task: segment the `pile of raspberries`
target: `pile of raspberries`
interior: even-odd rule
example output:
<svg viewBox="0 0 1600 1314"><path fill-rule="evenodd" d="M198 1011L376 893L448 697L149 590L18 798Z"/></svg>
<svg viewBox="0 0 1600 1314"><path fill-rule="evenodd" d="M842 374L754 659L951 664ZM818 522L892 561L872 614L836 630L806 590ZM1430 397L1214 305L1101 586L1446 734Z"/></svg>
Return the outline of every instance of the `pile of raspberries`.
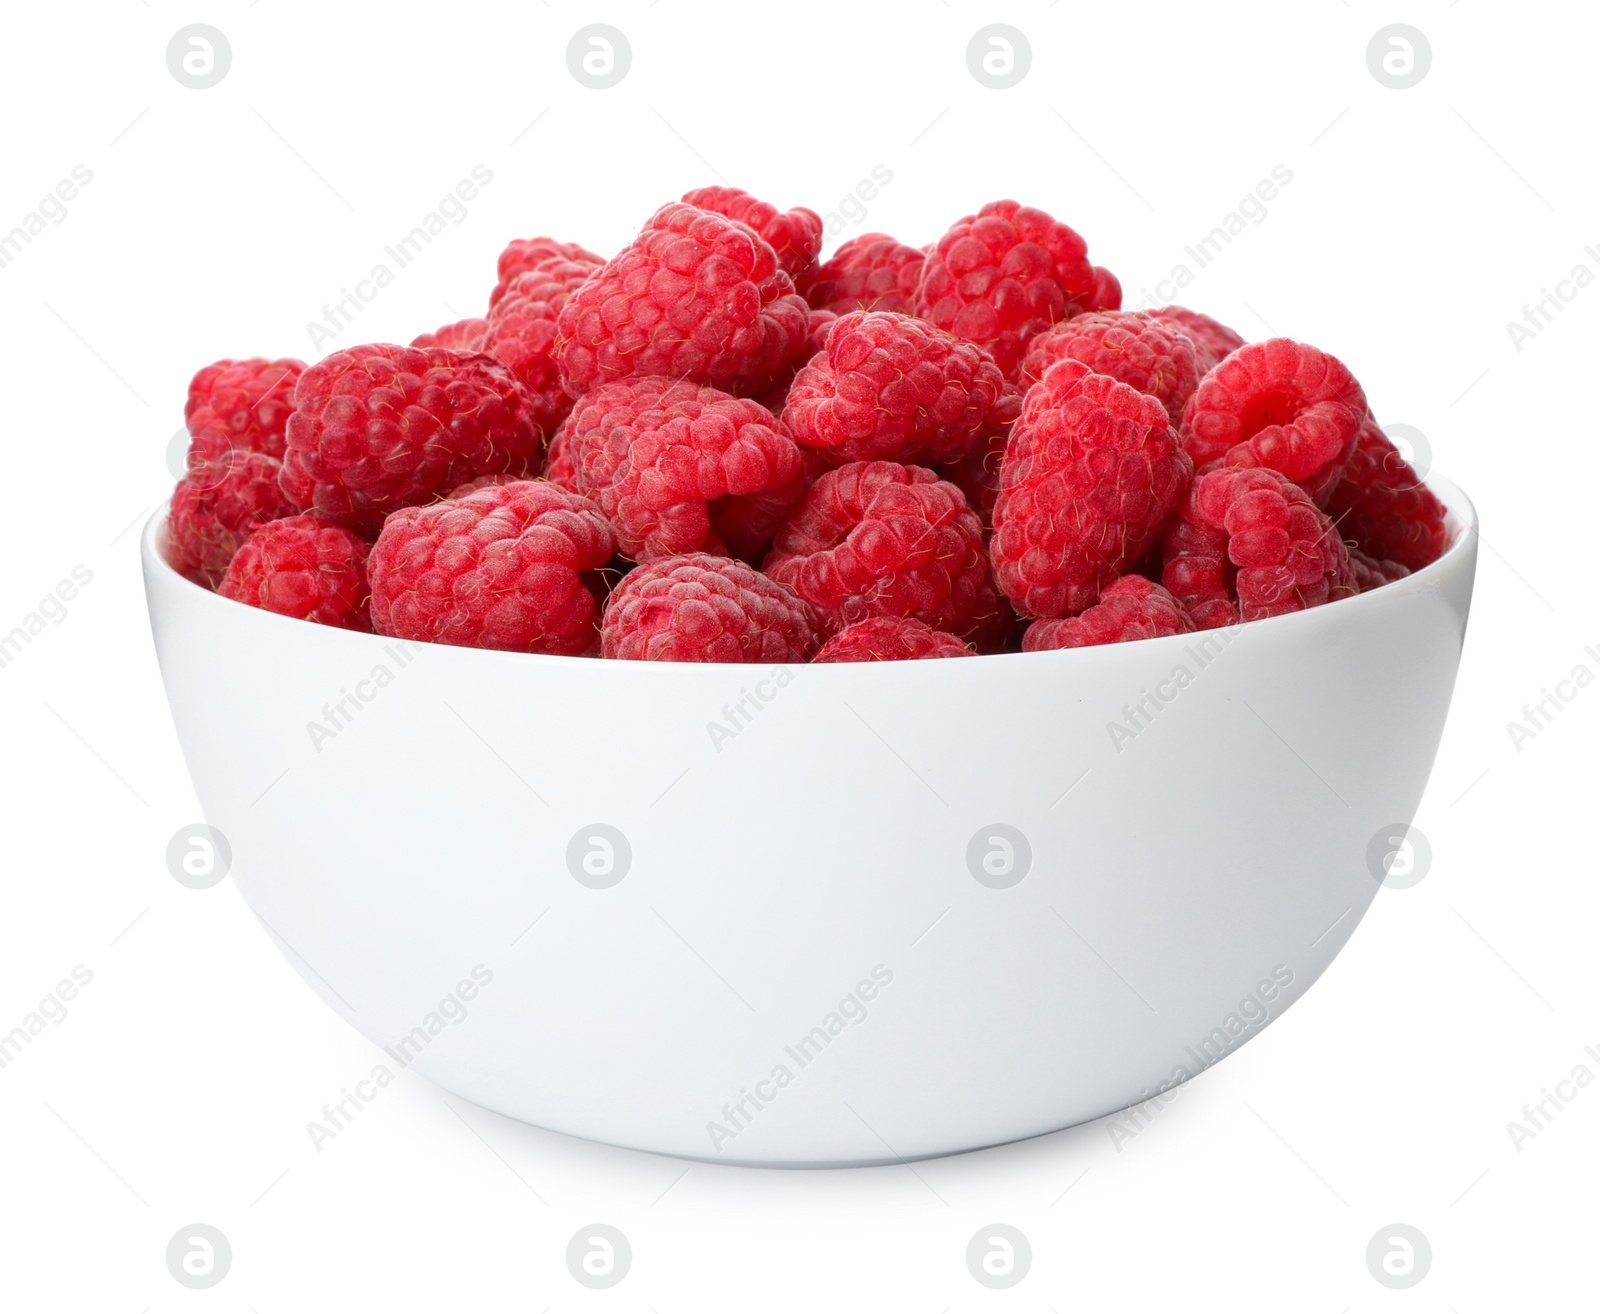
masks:
<svg viewBox="0 0 1600 1314"><path fill-rule="evenodd" d="M1084 238L1046 213L1008 200L990 203L921 249L875 232L850 239L821 262L822 220L804 207L782 212L736 188L703 187L664 207L611 259L548 237L513 241L502 254L486 313L397 344L356 345L309 366L292 359L220 360L194 375L185 410L192 446L168 516L169 559L180 572L226 597L291 617L412 640L545 654L646 660L766 663L920 659L1105 644L1236 624L1324 604L1395 580L1434 561L1447 545L1446 511L1375 422L1360 384L1337 358L1289 338L1247 343L1226 325L1182 307L1123 312L1117 277L1090 263Z"/></svg>

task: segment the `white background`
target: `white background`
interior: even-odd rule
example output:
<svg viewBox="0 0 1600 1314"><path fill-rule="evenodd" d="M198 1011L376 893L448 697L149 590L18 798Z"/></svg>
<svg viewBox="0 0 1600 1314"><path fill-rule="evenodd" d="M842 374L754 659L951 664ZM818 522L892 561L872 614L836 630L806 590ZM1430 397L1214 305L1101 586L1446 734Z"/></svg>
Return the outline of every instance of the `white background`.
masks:
<svg viewBox="0 0 1600 1314"><path fill-rule="evenodd" d="M1600 25L1579 7L1410 2L1127 6L1082 3L567 4L334 5L275 0L106 0L105 4L8 6L0 21L1 233L80 164L94 179L0 274L5 498L0 632L81 564L94 580L1 674L7 847L0 931L0 1031L16 1024L78 963L94 980L0 1076L0 1306L21 1310L303 1310L1144 1309L1477 1311L1593 1307L1600 1081L1517 1149L1506 1124L1600 1046L1596 960L1594 688L1518 752L1505 726L1581 662L1597 674L1595 350L1600 287L1587 287L1519 351L1506 326L1580 262L1600 274L1591 63ZM1418 826L1432 843L1432 869L1415 889L1387 889L1326 977L1290 1013L1118 1146L1104 1121L1027 1143L909 1167L800 1173L697 1166L548 1135L461 1103L408 1071L319 1152L305 1125L381 1056L306 990L231 888L181 888L163 858L172 832L200 819L164 704L143 609L134 524L163 498L188 375L220 355L315 355L306 327L478 163L494 181L337 341L398 340L482 308L505 240L542 232L612 252L661 201L722 178L775 202L830 211L878 164L894 178L843 236L876 228L920 245L988 199L1012 195L1072 223L1136 301L1277 164L1294 180L1179 298L1255 336L1295 335L1339 354L1363 382L1381 422L1414 424L1480 507L1486 546L1455 704ZM1021 1227L1035 1249L1032 1273L1012 1291L988 1292L967 1275L966 1240L993 1221ZM566 1272L566 1239L594 1220L622 1228L635 1255L623 1285L591 1293ZM212 1291L184 1290L164 1265L168 1237L199 1220L231 1239L233 1270ZM1419 1287L1391 1292L1368 1275L1367 1239L1395 1221L1427 1234L1434 1267ZM1025 32L1034 64L1015 89L987 90L966 69L968 38L995 20ZM567 40L591 21L625 31L634 63L620 86L595 92L568 74ZM1391 91L1368 73L1368 39L1394 21L1425 32L1434 64L1417 87ZM214 89L188 90L167 71L168 39L194 21L226 33L233 65Z"/></svg>

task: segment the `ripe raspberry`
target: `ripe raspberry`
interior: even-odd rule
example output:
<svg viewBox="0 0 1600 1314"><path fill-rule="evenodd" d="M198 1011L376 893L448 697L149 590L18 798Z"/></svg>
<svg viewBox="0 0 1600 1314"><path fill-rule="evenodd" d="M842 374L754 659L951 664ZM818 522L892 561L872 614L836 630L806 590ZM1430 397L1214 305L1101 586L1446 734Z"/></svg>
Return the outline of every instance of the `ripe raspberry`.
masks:
<svg viewBox="0 0 1600 1314"><path fill-rule="evenodd" d="M1100 601L1076 617L1035 621L1024 634L1023 650L1028 652L1101 645L1191 632L1195 627L1176 599L1164 587L1135 574L1114 580L1101 591Z"/></svg>
<svg viewBox="0 0 1600 1314"><path fill-rule="evenodd" d="M1359 548L1347 548L1349 557L1350 579L1357 591L1365 592L1405 577L1411 573L1407 567L1397 562L1375 558Z"/></svg>
<svg viewBox="0 0 1600 1314"><path fill-rule="evenodd" d="M167 528L170 565L186 577L213 590L221 581L235 552L258 526L294 514L298 509L280 488L281 463L265 454L234 450L190 468L173 490Z"/></svg>
<svg viewBox="0 0 1600 1314"><path fill-rule="evenodd" d="M941 238L923 266L915 296L916 313L958 336L987 347L1007 377L1012 377L1028 340L1038 332L1066 318L1072 302L1093 297L1097 278L1086 257L1086 243L1075 231L1041 211L1005 199L985 205L977 215L962 219Z"/></svg>
<svg viewBox="0 0 1600 1314"><path fill-rule="evenodd" d="M557 317L563 305L592 272L592 266L556 255L517 275L489 314L483 349L504 363L532 397L534 420L546 435L552 434L571 408L571 399L562 386L554 356Z"/></svg>
<svg viewBox="0 0 1600 1314"><path fill-rule="evenodd" d="M1051 364L1063 359L1077 359L1095 371L1127 384L1161 402L1175 430L1182 415L1184 406L1199 382L1194 344L1187 334L1158 319L1136 312L1086 313L1038 334L1030 341L1019 367L1019 384L1025 388L1038 381Z"/></svg>
<svg viewBox="0 0 1600 1314"><path fill-rule="evenodd" d="M1235 331L1209 316L1180 306L1172 305L1149 312L1156 318L1172 323L1186 331L1195 342L1200 370L1203 375L1237 349L1245 344L1245 339Z"/></svg>
<svg viewBox="0 0 1600 1314"><path fill-rule="evenodd" d="M1237 600L1239 618L1248 621L1310 608L1355 592L1347 551L1328 517L1314 505L1306 491L1277 471L1266 468L1220 468L1197 478L1179 513L1199 534L1169 537L1168 560L1163 583L1187 608L1198 626L1209 627L1190 599L1206 609L1205 615L1222 614L1217 601Z"/></svg>
<svg viewBox="0 0 1600 1314"><path fill-rule="evenodd" d="M932 629L919 621L906 618L876 617L850 624L824 643L812 659L812 664L825 663L930 659L973 656L973 650L952 634Z"/></svg>
<svg viewBox="0 0 1600 1314"><path fill-rule="evenodd" d="M724 186L707 186L690 191L681 198L682 202L739 221L751 229L773 249L780 267L798 284L807 283L816 275L823 238L823 224L820 216L810 209L799 207L783 212L737 188Z"/></svg>
<svg viewBox="0 0 1600 1314"><path fill-rule="evenodd" d="M819 352L825 350L829 334L839 317L833 311L810 309L807 316L807 335L801 350L770 379L740 384L737 395L752 397L775 415L781 415L791 387L800 370Z"/></svg>
<svg viewBox="0 0 1600 1314"><path fill-rule="evenodd" d="M907 246L886 234L867 233L844 242L821 267L805 294L812 308L829 310L842 315L854 310L884 311L906 314L914 313L914 292L926 255L922 250Z"/></svg>
<svg viewBox="0 0 1600 1314"><path fill-rule="evenodd" d="M803 347L808 327L805 305L768 244L741 223L687 204L664 205L647 223L636 240L606 264L570 297L559 313L555 356L567 391L575 397L597 385L623 378L652 375L718 386L769 379Z"/></svg>
<svg viewBox="0 0 1600 1314"><path fill-rule="evenodd" d="M558 257L595 268L604 263L603 258L575 243L563 243L547 237L514 240L502 251L497 260L497 283L489 298L489 309L493 309L505 294L511 282L520 274L553 257Z"/></svg>
<svg viewBox="0 0 1600 1314"><path fill-rule="evenodd" d="M710 525L708 505L722 499L786 490L802 472L800 452L782 421L752 400L735 398L713 388L655 377L645 377L602 385L579 399L566 428L578 491L592 500L614 525L622 554L638 561L696 551L705 544Z"/></svg>
<svg viewBox="0 0 1600 1314"><path fill-rule="evenodd" d="M1006 448L990 546L998 583L1023 616L1054 617L1082 611L1096 601L1101 587L1125 572L1144 553L1190 483L1192 467L1170 430L1166 410L1153 398L1071 359L1056 363L1027 394Z"/></svg>
<svg viewBox="0 0 1600 1314"><path fill-rule="evenodd" d="M443 347L458 351L475 352L483 351L488 328L488 320L483 318L469 318L447 324L432 332L426 332L418 335L409 343L413 348Z"/></svg>
<svg viewBox="0 0 1600 1314"><path fill-rule="evenodd" d="M994 505L998 495L1005 448L1012 427L1021 409L1022 393L1013 385L1008 384L1006 391L997 402L973 446L960 460L939 467L940 477L960 488L982 524L986 535L992 530Z"/></svg>
<svg viewBox="0 0 1600 1314"><path fill-rule="evenodd" d="M809 488L828 466L815 452L801 448L801 470L790 482L775 489L748 495L721 498L708 505L710 528L706 542L722 544L720 555L732 556L758 567L770 548L777 534L803 501Z"/></svg>
<svg viewBox="0 0 1600 1314"><path fill-rule="evenodd" d="M570 439L570 424L565 420L552 437L548 446L543 477L558 486L577 493L577 474L573 459L573 448Z"/></svg>
<svg viewBox="0 0 1600 1314"><path fill-rule="evenodd" d="M282 615L347 629L370 631L369 595L366 578L367 543L352 533L308 514L274 520L255 530L235 554L217 591L224 597Z"/></svg>
<svg viewBox="0 0 1600 1314"><path fill-rule="evenodd" d="M939 480L931 470L888 462L858 462L827 472L809 489L805 500L778 535L764 568L775 579L790 586L813 607L824 633L833 634L856 621L876 616L910 617L960 636L993 623L998 609L982 547L981 526L958 488Z"/></svg>
<svg viewBox="0 0 1600 1314"><path fill-rule="evenodd" d="M359 532L376 530L390 510L423 502L480 474L505 472L526 473L537 468L541 439L531 400L503 364L484 354L377 344L336 352L305 371L295 389L296 408L287 425L287 448L282 477L284 492L300 507Z"/></svg>
<svg viewBox="0 0 1600 1314"><path fill-rule="evenodd" d="M1354 451L1328 501L1328 509L1343 536L1373 556L1402 564L1415 571L1438 559L1448 544L1445 507L1427 487L1369 414L1363 421Z"/></svg>
<svg viewBox="0 0 1600 1314"><path fill-rule="evenodd" d="M854 311L834 321L824 350L802 368L790 390L782 417L799 443L820 451L832 465L872 459L927 464L959 459L970 448L1004 389L1004 378L985 350L914 318L887 312Z"/></svg>
<svg viewBox="0 0 1600 1314"><path fill-rule="evenodd" d="M1071 311L1072 315L1121 310L1123 293L1120 281L1109 269L1099 266L1093 266L1094 288L1087 298L1074 302Z"/></svg>
<svg viewBox="0 0 1600 1314"><path fill-rule="evenodd" d="M1206 375L1188 401L1182 419L1183 444L1199 468L1218 460L1233 467L1265 467L1279 471L1306 489L1320 506L1325 504L1349 458L1368 405L1360 385L1339 360L1305 344L1279 338L1241 347Z"/></svg>
<svg viewBox="0 0 1600 1314"><path fill-rule="evenodd" d="M1232 592L1234 571L1227 554L1227 533L1195 523L1180 514L1169 519L1160 546L1163 564L1158 573L1161 582L1185 610L1197 629L1219 628L1239 623L1239 609Z"/></svg>
<svg viewBox="0 0 1600 1314"><path fill-rule="evenodd" d="M296 358L220 360L199 370L190 382L184 413L192 437L190 466L221 457L229 448L260 453L282 460L284 452L284 428L293 407L293 388L306 365Z"/></svg>
<svg viewBox="0 0 1600 1314"><path fill-rule="evenodd" d="M594 575L613 556L614 537L603 517L575 495L539 479L489 487L427 506L402 508L389 515L368 560L373 624L378 633L410 640L554 655L581 655L595 642L598 580Z"/></svg>
<svg viewBox="0 0 1600 1314"><path fill-rule="evenodd" d="M615 659L731 663L779 663L808 660L817 645L817 631L809 608L788 588L741 562L703 552L659 559L633 570L616 586L606 604L602 624L602 656Z"/></svg>

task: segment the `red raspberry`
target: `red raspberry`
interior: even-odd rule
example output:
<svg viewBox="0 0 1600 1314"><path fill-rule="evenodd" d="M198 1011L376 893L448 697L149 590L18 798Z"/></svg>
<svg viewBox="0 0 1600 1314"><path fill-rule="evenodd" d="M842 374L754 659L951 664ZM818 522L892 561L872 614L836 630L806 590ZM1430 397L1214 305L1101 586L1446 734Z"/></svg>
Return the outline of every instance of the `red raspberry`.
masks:
<svg viewBox="0 0 1600 1314"><path fill-rule="evenodd" d="M578 491L592 500L614 524L622 554L638 561L696 551L704 545L710 526L708 505L722 499L786 490L803 471L799 449L783 423L753 400L735 398L713 388L645 376L600 386L580 398L566 426Z"/></svg>
<svg viewBox="0 0 1600 1314"><path fill-rule="evenodd" d="M1073 303L1072 314L1079 314L1121 310L1123 291L1119 280L1109 269L1099 266L1093 266L1094 288L1087 298Z"/></svg>
<svg viewBox="0 0 1600 1314"><path fill-rule="evenodd" d="M1209 626L1190 601L1221 614L1216 602L1237 599L1239 619L1248 621L1310 608L1355 592L1346 549L1328 517L1316 507L1304 489L1270 468L1221 468L1197 478L1179 513L1199 534L1169 537L1168 560L1163 582L1202 628Z"/></svg>
<svg viewBox="0 0 1600 1314"><path fill-rule="evenodd" d="M1294 340L1279 338L1241 347L1206 375L1188 401L1182 419L1183 444L1199 468L1219 460L1233 467L1265 467L1279 471L1306 489L1320 506L1325 503L1351 455L1367 406L1361 386L1338 359Z"/></svg>
<svg viewBox="0 0 1600 1314"><path fill-rule="evenodd" d="M913 314L915 288L927 254L882 233L867 233L844 242L821 267L805 294L812 308L830 310L842 315L857 309Z"/></svg>
<svg viewBox="0 0 1600 1314"><path fill-rule="evenodd" d="M985 205L977 215L962 219L941 238L923 266L915 296L916 313L938 326L988 348L1007 377L1012 377L1028 340L1039 331L1066 318L1072 302L1092 298L1097 279L1086 257L1086 243L1075 231L1041 211L1005 199Z"/></svg>
<svg viewBox="0 0 1600 1314"><path fill-rule="evenodd" d="M1169 520L1160 545L1163 565L1158 574L1163 585L1182 605L1198 630L1219 628L1239 623L1238 606L1232 595L1234 570L1227 557L1227 533L1192 522L1181 514Z"/></svg>
<svg viewBox="0 0 1600 1314"><path fill-rule="evenodd" d="M768 244L741 223L686 204L664 205L647 223L637 239L598 271L570 297L559 314L556 356L566 390L575 397L600 384L624 378L651 375L717 386L770 379L804 344L808 326L805 305Z"/></svg>
<svg viewBox="0 0 1600 1314"><path fill-rule="evenodd" d="M823 224L820 216L810 209L799 207L783 212L737 188L724 186L707 186L690 191L681 198L682 202L739 221L751 229L773 249L780 267L798 284L807 283L816 275L823 238Z"/></svg>
<svg viewBox="0 0 1600 1314"><path fill-rule="evenodd" d="M958 461L939 466L940 477L960 488L983 525L986 535L992 530L994 506L998 496L1005 448L1014 422L1020 412L1022 395L1014 385L1008 385L1006 392L996 404L972 448Z"/></svg>
<svg viewBox="0 0 1600 1314"><path fill-rule="evenodd" d="M993 626L998 609L982 547L982 528L957 487L939 480L931 470L888 462L858 462L826 472L810 488L803 503L778 535L764 568L775 579L790 586L813 607L824 633L832 635L855 621L875 616L908 617L959 635Z"/></svg>
<svg viewBox="0 0 1600 1314"><path fill-rule="evenodd" d="M370 631L369 595L366 578L367 543L352 533L308 514L271 521L254 531L235 554L217 591L224 597L282 615L347 629Z"/></svg>
<svg viewBox="0 0 1600 1314"><path fill-rule="evenodd" d="M378 633L410 640L568 656L583 654L595 641L598 580L594 575L614 554L614 537L603 517L575 495L540 479L489 487L427 506L403 508L389 515L368 560L373 624Z"/></svg>
<svg viewBox="0 0 1600 1314"><path fill-rule="evenodd" d="M790 589L741 562L704 552L660 559L633 570L621 580L606 603L602 625L602 656L615 659L731 663L779 663L807 661L817 646L816 627L809 608Z"/></svg>
<svg viewBox="0 0 1600 1314"><path fill-rule="evenodd" d="M300 507L357 531L376 530L390 510L423 502L480 474L505 472L524 473L537 468L541 438L530 397L499 361L481 354L377 344L335 352L303 373L295 392L296 408L287 425L287 449L282 478L284 490Z"/></svg>
<svg viewBox="0 0 1600 1314"><path fill-rule="evenodd" d="M801 448L801 470L790 482L778 488L750 495L722 498L710 503L708 509L710 525L706 543L720 542L722 553L758 566L770 548L777 534L803 501L809 488L827 467L815 452Z"/></svg>
<svg viewBox="0 0 1600 1314"><path fill-rule="evenodd" d="M831 464L880 459L920 465L958 459L970 448L1004 389L1004 378L985 350L916 319L889 312L854 311L834 321L824 350L800 370L789 392L783 418L799 443L820 451Z"/></svg>
<svg viewBox="0 0 1600 1314"><path fill-rule="evenodd" d="M1397 562L1375 558L1359 548L1347 548L1349 558L1350 580L1358 592L1365 592L1405 577L1411 573L1407 567Z"/></svg>
<svg viewBox="0 0 1600 1314"><path fill-rule="evenodd" d="M1341 534L1371 555L1418 570L1439 558L1448 544L1445 507L1426 486L1369 414L1363 421L1354 450L1327 504Z"/></svg>
<svg viewBox="0 0 1600 1314"><path fill-rule="evenodd" d="M468 318L445 325L434 331L417 335L410 344L414 348L443 347L459 351L476 352L483 351L488 328L488 320L483 318Z"/></svg>
<svg viewBox="0 0 1600 1314"><path fill-rule="evenodd" d="M907 618L875 617L849 625L824 643L812 659L812 663L913 660L972 656L974 651L952 634L932 629L919 621Z"/></svg>
<svg viewBox="0 0 1600 1314"><path fill-rule="evenodd" d="M1115 311L1083 314L1038 334L1030 341L1019 368L1019 384L1025 388L1038 381L1052 364L1067 358L1079 360L1095 371L1127 384L1161 402L1175 430L1182 415L1184 406L1199 382L1194 345L1188 335L1165 322L1144 314Z"/></svg>
<svg viewBox="0 0 1600 1314"><path fill-rule="evenodd" d="M1193 468L1172 434L1165 409L1156 400L1073 359L1053 365L1027 395L1006 447L990 545L997 581L1021 614L1049 618L1081 611L1096 602L1101 586L1121 575L1145 552L1188 486Z"/></svg>
<svg viewBox="0 0 1600 1314"><path fill-rule="evenodd" d="M497 284L491 293L488 306L492 310L505 294L511 282L520 274L553 257L557 257L596 268L604 263L603 258L575 243L563 243L547 237L514 240L500 253L497 263Z"/></svg>
<svg viewBox="0 0 1600 1314"><path fill-rule="evenodd" d="M1203 375L1237 349L1245 344L1245 339L1235 331L1209 316L1175 304L1148 312L1154 317L1174 324L1186 331L1195 342L1200 370Z"/></svg>
<svg viewBox="0 0 1600 1314"><path fill-rule="evenodd" d="M534 399L534 419L544 433L551 435L571 408L571 399L562 386L554 356L557 318L561 308L591 274L593 266L555 255L516 276L489 315L483 349L504 363Z"/></svg>
<svg viewBox="0 0 1600 1314"><path fill-rule="evenodd" d="M1117 579L1101 590L1100 601L1075 617L1037 621L1030 625L1023 638L1023 650L1028 652L1101 645L1191 632L1195 627L1176 599L1164 587L1135 574Z"/></svg>
<svg viewBox="0 0 1600 1314"><path fill-rule="evenodd" d="M293 389L306 364L294 358L277 359L253 358L241 360L220 360L199 370L190 381L184 416L192 436L190 466L221 457L229 448L260 453L282 460L284 452L284 429L293 407Z"/></svg>
<svg viewBox="0 0 1600 1314"><path fill-rule="evenodd" d="M565 420L551 438L546 454L546 461L543 477L558 486L577 493L577 474L573 459L573 448L570 438L570 424Z"/></svg>
<svg viewBox="0 0 1600 1314"><path fill-rule="evenodd" d="M173 490L167 528L170 565L186 577L211 589L220 583L235 552L258 526L294 514L298 509L280 488L281 463L271 457L255 452L229 451L217 458L191 467Z"/></svg>
<svg viewBox="0 0 1600 1314"><path fill-rule="evenodd" d="M800 370L819 352L824 350L833 325L839 317L833 311L812 309L808 311L806 340L800 351L772 379L740 385L738 395L752 397L775 415L781 415L791 387Z"/></svg>

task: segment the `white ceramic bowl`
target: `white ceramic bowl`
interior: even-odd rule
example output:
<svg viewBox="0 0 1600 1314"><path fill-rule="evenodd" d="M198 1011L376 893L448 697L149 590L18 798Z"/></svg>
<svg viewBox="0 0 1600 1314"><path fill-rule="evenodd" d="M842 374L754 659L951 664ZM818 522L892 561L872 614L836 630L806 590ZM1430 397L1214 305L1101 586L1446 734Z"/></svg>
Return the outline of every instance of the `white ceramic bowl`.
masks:
<svg viewBox="0 0 1600 1314"><path fill-rule="evenodd" d="M612 1144L723 1162L776 1165L868 1164L966 1150L1061 1129L1149 1098L1247 1041L1314 982L1352 932L1379 888L1369 852L1413 818L1441 737L1467 618L1476 554L1472 506L1452 484L1432 481L1455 520L1455 546L1419 574L1351 600L1226 631L1086 649L954 660L767 668L610 662L415 645L293 621L225 600L180 578L162 559L163 515L147 525L142 548L152 627L173 717L206 820L230 841L235 884L313 991L387 1053L465 1099L540 1126Z"/></svg>

